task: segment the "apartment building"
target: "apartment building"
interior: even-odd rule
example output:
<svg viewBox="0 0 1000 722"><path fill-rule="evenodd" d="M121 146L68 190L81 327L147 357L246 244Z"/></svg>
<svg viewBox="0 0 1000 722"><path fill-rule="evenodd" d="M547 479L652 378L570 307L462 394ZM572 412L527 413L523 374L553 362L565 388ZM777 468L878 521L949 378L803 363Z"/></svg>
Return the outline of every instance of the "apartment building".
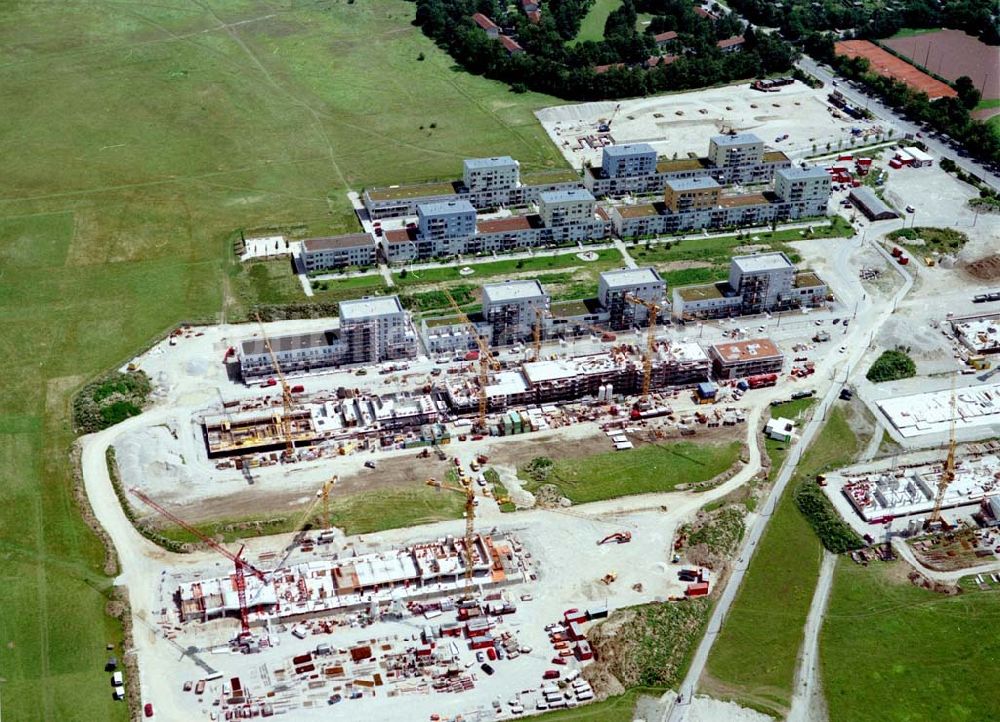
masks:
<svg viewBox="0 0 1000 722"><path fill-rule="evenodd" d="M608 324L610 328L616 330L645 325L649 323L649 312L648 307L628 301L628 297L634 297L646 302L659 305L662 311L667 306L666 293L667 285L655 268L651 267L624 269L602 272L599 277L598 302L609 314Z"/></svg>
<svg viewBox="0 0 1000 722"><path fill-rule="evenodd" d="M303 241L301 247L301 258L307 272L339 269L347 267L367 267L377 264L375 240L368 233L355 233L341 236L307 239Z"/></svg>
<svg viewBox="0 0 1000 722"><path fill-rule="evenodd" d="M408 314L403 308L397 295L391 296L369 297L340 302L339 306L340 336L345 346L345 363L376 363L387 360L415 357L417 352L417 337Z"/></svg>
<svg viewBox="0 0 1000 722"><path fill-rule="evenodd" d="M491 345L507 345L530 338L533 334L535 323L543 321L550 304L550 298L537 280L514 280L501 283L483 285L482 317L491 327Z"/></svg>
<svg viewBox="0 0 1000 722"><path fill-rule="evenodd" d="M459 200L435 203L423 203L417 206L418 220L417 224L419 237L424 240L438 240L460 238L465 238L474 234L476 229L476 209L466 200Z"/></svg>
<svg viewBox="0 0 1000 722"><path fill-rule="evenodd" d="M476 198L475 207L480 208L501 206L508 203L511 192L520 186L520 163L509 156L488 158L466 159L463 163L463 183L469 195Z"/></svg>
<svg viewBox="0 0 1000 722"><path fill-rule="evenodd" d="M270 339L271 348L284 374L295 374L335 367L343 362L345 346L337 331L329 330L320 332L288 335L275 337ZM264 378L277 376L272 357L263 339L259 337L245 340L239 345L239 359L242 378L248 383Z"/></svg>
<svg viewBox="0 0 1000 722"><path fill-rule="evenodd" d="M717 344L710 347L708 353L715 377L722 380L737 379L752 375L770 373L780 373L783 367L784 357L772 340L765 338Z"/></svg>
<svg viewBox="0 0 1000 722"><path fill-rule="evenodd" d="M807 215L821 215L826 213L828 203L831 193L831 176L819 165L806 168L796 167L780 169L775 172L774 187L774 193L786 203L799 204L805 209Z"/></svg>
<svg viewBox="0 0 1000 722"><path fill-rule="evenodd" d="M681 317L711 318L716 317L760 314L822 304L826 299L828 288L814 273L798 271L784 253L774 252L733 257L727 282L674 289L674 313Z"/></svg>
<svg viewBox="0 0 1000 722"><path fill-rule="evenodd" d="M731 177L728 182L745 182L742 176L751 174L752 170L760 165L763 159L764 143L759 137L751 133L739 133L731 135L724 134L715 136L710 140L708 158L716 168L726 168Z"/></svg>
<svg viewBox="0 0 1000 722"><path fill-rule="evenodd" d="M551 228L584 222L593 221L596 205L596 201L593 195L584 189L544 192L539 197L539 213L545 226Z"/></svg>
<svg viewBox="0 0 1000 722"><path fill-rule="evenodd" d="M603 147L602 154L601 170L603 176L607 178L622 178L647 176L655 173L657 161L657 154L654 148L646 142L636 144L615 145Z"/></svg>
<svg viewBox="0 0 1000 722"><path fill-rule="evenodd" d="M695 210L712 209L719 205L721 186L713 179L709 177L677 179L667 181L664 191L664 204L672 213L682 213Z"/></svg>

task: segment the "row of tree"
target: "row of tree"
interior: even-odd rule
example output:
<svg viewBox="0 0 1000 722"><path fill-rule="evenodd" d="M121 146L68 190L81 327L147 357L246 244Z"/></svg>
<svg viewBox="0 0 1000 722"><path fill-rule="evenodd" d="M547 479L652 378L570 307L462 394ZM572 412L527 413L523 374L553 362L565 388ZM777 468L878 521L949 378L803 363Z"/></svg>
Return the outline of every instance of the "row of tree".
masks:
<svg viewBox="0 0 1000 722"><path fill-rule="evenodd" d="M660 55L651 31L641 32L637 29L637 5L628 0L608 16L603 41L565 42L574 36L592 0L552 0L544 5L541 22L533 24L522 15L509 12L495 0L416 0L416 24L468 71L507 82L516 92L529 89L570 99L587 100L610 99L697 88L765 74L788 72L797 55L792 47L776 36L755 32L734 18L720 18L716 27L694 14L691 5L678 0L639 0L642 9L659 12L650 28L671 29L668 24L675 23L680 37L669 51L680 56L674 63L646 69L643 64L649 56ZM512 55L471 21L472 14L482 11L515 37L525 52ZM723 53L716 46L716 40L742 32L746 39L742 53ZM615 66L606 72L596 72L598 66Z"/></svg>
<svg viewBox="0 0 1000 722"><path fill-rule="evenodd" d="M804 39L804 48L809 55L836 68L841 75L863 83L889 106L901 112L909 119L926 124L958 141L976 158L990 162L1000 162L1000 137L988 125L973 118L970 113L980 100L980 94L968 76L959 77L953 85L959 97L951 98L946 97L931 101L925 92L919 92L902 82L871 72L866 58L849 58L835 55L832 35L812 33Z"/></svg>
<svg viewBox="0 0 1000 722"><path fill-rule="evenodd" d="M778 27L787 39L796 40L813 31L829 31L847 28L866 38L883 38L891 36L903 28L939 28L944 27L961 29L989 44L1000 44L1000 19L995 0L946 0L940 3L933 0L905 0L902 8L890 11L871 3L850 4L834 0L785 0L779 3L768 0L731 0L729 4L752 23L769 27Z"/></svg>

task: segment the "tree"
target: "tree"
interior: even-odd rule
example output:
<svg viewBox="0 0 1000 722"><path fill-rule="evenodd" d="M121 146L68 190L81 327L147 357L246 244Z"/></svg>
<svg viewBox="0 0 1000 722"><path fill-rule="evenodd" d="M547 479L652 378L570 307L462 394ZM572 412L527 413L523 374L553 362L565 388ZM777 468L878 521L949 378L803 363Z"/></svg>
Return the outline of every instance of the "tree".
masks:
<svg viewBox="0 0 1000 722"><path fill-rule="evenodd" d="M978 104L981 98L981 93L975 86L971 78L964 75L956 79L954 83L954 87L964 107L971 110Z"/></svg>

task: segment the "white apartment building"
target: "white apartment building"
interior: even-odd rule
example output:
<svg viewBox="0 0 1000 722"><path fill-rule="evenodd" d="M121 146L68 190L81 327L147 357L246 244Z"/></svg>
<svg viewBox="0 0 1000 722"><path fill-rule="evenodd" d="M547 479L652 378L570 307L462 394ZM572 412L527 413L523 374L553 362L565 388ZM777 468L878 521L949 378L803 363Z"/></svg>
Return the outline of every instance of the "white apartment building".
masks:
<svg viewBox="0 0 1000 722"><path fill-rule="evenodd" d="M463 163L463 181L466 188L470 193L478 194L488 191L505 192L518 187L520 180L520 163L509 156L467 159Z"/></svg>
<svg viewBox="0 0 1000 722"><path fill-rule="evenodd" d="M604 146L602 153L601 169L605 177L614 178L645 176L655 173L657 164L657 154L654 148L647 143Z"/></svg>
<svg viewBox="0 0 1000 722"><path fill-rule="evenodd" d="M353 266L362 267L373 266L376 262L376 247L374 239L368 233L356 233L341 236L306 239L301 244L301 257L307 272L335 269Z"/></svg>
<svg viewBox="0 0 1000 722"><path fill-rule="evenodd" d="M628 301L628 296L632 296L665 309L667 304L665 299L667 285L655 268L651 267L635 268L625 268L601 273L599 278L598 303L609 312L609 327L618 330L649 323L649 312L648 307Z"/></svg>
<svg viewBox="0 0 1000 722"><path fill-rule="evenodd" d="M733 135L719 135L711 137L708 158L716 167L737 169L742 168L748 169L760 164L763 160L764 144L759 137L751 133L740 133Z"/></svg>
<svg viewBox="0 0 1000 722"><path fill-rule="evenodd" d="M417 350L417 337L408 315L401 304L397 295L372 297L344 301L339 304L340 336L345 346L345 363L376 363L386 360L415 357Z"/></svg>
<svg viewBox="0 0 1000 722"><path fill-rule="evenodd" d="M796 167L779 169L775 172L774 191L785 202L802 204L807 207L806 215L816 215L825 214L831 191L831 177L824 169L818 166L814 166L806 168Z"/></svg>
<svg viewBox="0 0 1000 722"><path fill-rule="evenodd" d="M506 345L529 338L532 334L537 320L545 321L545 313L550 305L550 298L537 280L514 280L483 286L482 313L484 320L492 326L492 336L491 343L495 345Z"/></svg>
<svg viewBox="0 0 1000 722"><path fill-rule="evenodd" d="M463 239L475 234L476 228L476 210L468 200L456 200L433 203L422 203L417 206L419 240L428 241L447 239Z"/></svg>
<svg viewBox="0 0 1000 722"><path fill-rule="evenodd" d="M545 226L551 228L573 224L593 221L596 205L596 200L590 192L584 189L571 189L558 191L549 191L541 193L539 199L539 213Z"/></svg>

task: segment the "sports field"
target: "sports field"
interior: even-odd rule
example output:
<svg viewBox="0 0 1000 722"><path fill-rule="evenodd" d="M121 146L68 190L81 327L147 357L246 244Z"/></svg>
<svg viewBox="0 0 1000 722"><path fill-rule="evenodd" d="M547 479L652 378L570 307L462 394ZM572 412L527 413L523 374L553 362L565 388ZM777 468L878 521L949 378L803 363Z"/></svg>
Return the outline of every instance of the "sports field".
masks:
<svg viewBox="0 0 1000 722"><path fill-rule="evenodd" d="M982 97L987 100L1000 98L1000 73L995 71L1000 63L1000 48L987 45L980 40L962 31L953 29L943 29L914 35L895 36L881 42L897 52L949 81L953 81L964 75L972 79L974 86L982 91Z"/></svg>
<svg viewBox="0 0 1000 722"><path fill-rule="evenodd" d="M888 52L868 40L844 40L835 42L835 51L837 55L853 58L862 57L868 59L870 72L902 82L917 91L924 91L930 99L945 97L954 97L958 94L954 89Z"/></svg>
<svg viewBox="0 0 1000 722"><path fill-rule="evenodd" d="M309 4L227 0L194 3L84 0L46 3L9 0L0 4L0 120L4 159L0 185L0 340L6 364L0 390L0 547L5 561L0 576L0 694L4 722L47 720L125 720L125 706L113 704L103 667L106 643L116 641L121 629L104 613L108 588L101 546L82 521L72 493L70 400L81 384L122 361L181 319L215 318L227 299L235 312L247 301L245 289L230 289L231 237L236 229L294 226L306 234L344 230L352 223L344 193L349 187L454 177L466 155L511 154L531 170L564 165L531 113L554 99L510 93L498 84L452 71L452 61L410 24L415 6L402 0ZM280 297L286 289L256 278L259 287Z"/></svg>

